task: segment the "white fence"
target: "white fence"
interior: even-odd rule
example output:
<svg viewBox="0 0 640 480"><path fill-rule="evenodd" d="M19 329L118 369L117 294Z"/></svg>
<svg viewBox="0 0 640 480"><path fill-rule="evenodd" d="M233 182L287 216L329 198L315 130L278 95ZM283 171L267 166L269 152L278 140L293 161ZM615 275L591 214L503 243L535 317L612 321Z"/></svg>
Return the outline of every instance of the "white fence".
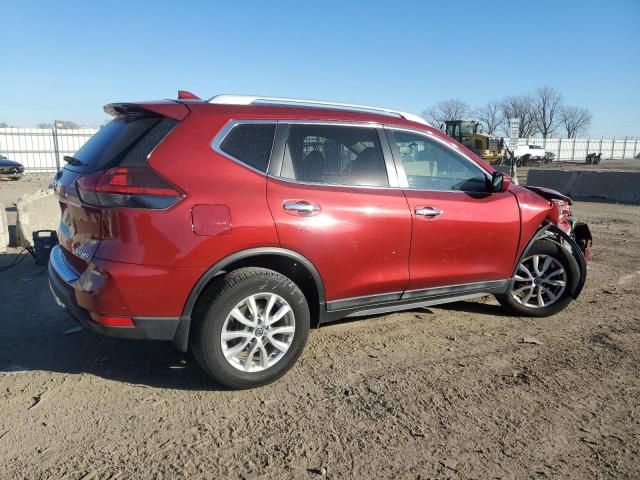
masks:
<svg viewBox="0 0 640 480"><path fill-rule="evenodd" d="M63 155L72 155L99 129L64 129L8 128L0 128L0 154L23 164L27 172L54 172L65 165ZM640 153L640 142L636 139L546 139L532 138L530 139L519 139L519 144L533 144L542 146L556 155L556 160L583 162L587 153L602 153L602 160L623 160L636 158Z"/></svg>
<svg viewBox="0 0 640 480"><path fill-rule="evenodd" d="M25 166L27 172L54 172L65 165L63 158L66 155L73 155L98 129L58 129L52 128L48 129L26 128L0 128L0 155L19 162Z"/></svg>
<svg viewBox="0 0 640 480"><path fill-rule="evenodd" d="M538 145L543 147L547 151L554 153L556 161L580 162L584 161L587 153L591 153L602 154L602 159L615 160L624 160L635 159L640 153L640 141L636 138L630 139L551 139L531 138L531 139L518 139L518 145Z"/></svg>

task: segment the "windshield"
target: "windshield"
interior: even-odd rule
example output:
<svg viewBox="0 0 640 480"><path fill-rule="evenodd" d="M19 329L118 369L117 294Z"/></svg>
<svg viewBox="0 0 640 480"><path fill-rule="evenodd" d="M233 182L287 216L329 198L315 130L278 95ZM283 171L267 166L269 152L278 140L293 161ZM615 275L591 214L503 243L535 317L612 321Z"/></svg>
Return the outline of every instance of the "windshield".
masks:
<svg viewBox="0 0 640 480"><path fill-rule="evenodd" d="M464 134L470 134L474 133L474 124L471 122L463 122L461 125L461 133Z"/></svg>

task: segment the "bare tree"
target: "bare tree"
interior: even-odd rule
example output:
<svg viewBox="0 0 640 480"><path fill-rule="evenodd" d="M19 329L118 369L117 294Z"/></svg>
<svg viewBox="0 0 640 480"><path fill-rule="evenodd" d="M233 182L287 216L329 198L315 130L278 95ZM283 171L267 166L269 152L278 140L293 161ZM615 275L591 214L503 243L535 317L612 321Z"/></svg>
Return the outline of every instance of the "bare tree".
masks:
<svg viewBox="0 0 640 480"><path fill-rule="evenodd" d="M7 128L10 126L5 122L0 122L0 128Z"/></svg>
<svg viewBox="0 0 640 480"><path fill-rule="evenodd" d="M536 90L533 100L534 114L534 119L537 129L544 139L552 135L555 130L558 126L560 121L559 117L562 106L562 95L555 89L546 85Z"/></svg>
<svg viewBox="0 0 640 480"><path fill-rule="evenodd" d="M495 134L498 129L501 125L503 121L500 103L496 101L490 102L475 111L473 115L479 122L483 124L484 130L487 133L491 135Z"/></svg>
<svg viewBox="0 0 640 480"><path fill-rule="evenodd" d="M427 109L422 112L422 117L424 118L434 126L439 128L445 121L462 119L470 114L470 107L465 101L458 99L449 99L437 103L436 105Z"/></svg>
<svg viewBox="0 0 640 480"><path fill-rule="evenodd" d="M520 119L519 138L527 138L531 137L537 133L537 128L535 120L535 114L534 103L532 99L529 95L521 95L519 96L509 96L504 98L500 105L502 116L502 128L504 132L508 134L508 119L512 118L516 118Z"/></svg>
<svg viewBox="0 0 640 480"><path fill-rule="evenodd" d="M567 138L575 138L580 133L585 131L590 124L592 119L592 114L587 109L579 107L569 106L564 106L560 112L560 120L566 131Z"/></svg>

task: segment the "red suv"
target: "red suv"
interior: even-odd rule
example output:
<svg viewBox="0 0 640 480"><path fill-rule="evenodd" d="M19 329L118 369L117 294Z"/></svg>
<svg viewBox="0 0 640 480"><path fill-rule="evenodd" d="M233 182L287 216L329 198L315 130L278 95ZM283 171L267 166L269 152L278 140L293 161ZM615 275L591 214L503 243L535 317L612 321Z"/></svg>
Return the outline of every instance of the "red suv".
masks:
<svg viewBox="0 0 640 480"><path fill-rule="evenodd" d="M523 315L545 316L557 313L579 294L584 284L591 240L588 228L572 218L569 197L541 188L517 186L464 147L414 115L380 108L292 99L221 95L206 101L181 91L177 101L108 104L104 109L114 117L73 156L54 181L62 213L59 231L60 245L52 251L49 267L50 283L55 299L81 324L100 333L127 338L170 340L182 351L192 350L201 367L218 382L237 389L270 383L291 368L303 350L311 326L346 317L365 316L493 294L508 309Z"/></svg>

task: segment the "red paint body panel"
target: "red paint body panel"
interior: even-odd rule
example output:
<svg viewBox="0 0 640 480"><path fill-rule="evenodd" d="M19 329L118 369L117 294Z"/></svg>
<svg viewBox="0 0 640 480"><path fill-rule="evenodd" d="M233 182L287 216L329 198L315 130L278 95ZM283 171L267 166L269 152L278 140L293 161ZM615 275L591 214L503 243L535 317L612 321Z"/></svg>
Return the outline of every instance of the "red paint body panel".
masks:
<svg viewBox="0 0 640 480"><path fill-rule="evenodd" d="M550 202L523 187L511 186L508 192L473 197L461 192L424 192L391 188L373 188L301 184L270 178L215 152L210 146L214 137L232 119L329 120L355 122L373 122L428 131L450 143L490 173L494 170L470 151L437 130L401 118L342 110L273 106L213 105L192 100L182 103L172 101L113 104L111 109L143 109L181 121L148 157L148 166L186 194L167 210L128 208L91 208L81 204L75 186L78 175L65 170L56 186L63 213L60 240L67 259L82 276L74 293L81 308L104 316L175 317L182 315L190 293L207 269L230 255L256 247L280 247L292 250L308 258L320 273L327 301L430 287L509 278L520 253L552 209ZM296 200L314 203L322 208L316 215L293 214L282 209L283 202ZM434 206L446 212L439 218L415 217L414 209L423 206Z"/></svg>
<svg viewBox="0 0 640 480"><path fill-rule="evenodd" d="M296 251L309 259L321 273L325 288L325 294L328 301L344 298L391 292L403 291L408 286L408 268L411 226L411 220L405 197L401 190L387 189L339 187L297 184L269 178L268 185L268 202L277 225L281 246ZM320 206L321 211L313 215L299 215L283 211L283 202L296 200L306 201Z"/></svg>
<svg viewBox="0 0 640 480"><path fill-rule="evenodd" d="M509 188L516 196L518 201L521 219L521 231L516 254L513 265L515 269L515 263L525 249L527 244L536 232L551 213L551 203L533 192L523 187L517 185L513 185Z"/></svg>
<svg viewBox="0 0 640 480"><path fill-rule="evenodd" d="M187 268L158 267L106 261L94 258L90 268L86 270L79 280L75 293L78 304L87 311L103 315L126 316L177 316L181 315L185 299L205 269Z"/></svg>
<svg viewBox="0 0 640 480"><path fill-rule="evenodd" d="M266 203L266 177L214 152L210 146L211 141L229 118L216 115L190 115L158 146L149 159L150 166L186 193L186 197L167 210L104 209L105 220L108 230L96 254L98 258L130 263L183 268L208 268L232 253L251 248L265 246L278 246L278 239L274 223ZM201 204L226 204L234 226L227 235L203 236L193 233L192 207Z"/></svg>
<svg viewBox="0 0 640 480"><path fill-rule="evenodd" d="M520 226L517 200L509 191L487 195L472 195L461 192L428 192L407 190L405 193L413 215L413 228L411 248L410 290L510 278L517 248ZM434 217L416 216L415 210L422 207L432 207L442 211L442 215Z"/></svg>
<svg viewBox="0 0 640 480"><path fill-rule="evenodd" d="M196 235L209 236L217 235L227 233L231 230L231 220L229 208L225 205L204 205L194 205L192 209L192 214L193 230Z"/></svg>

